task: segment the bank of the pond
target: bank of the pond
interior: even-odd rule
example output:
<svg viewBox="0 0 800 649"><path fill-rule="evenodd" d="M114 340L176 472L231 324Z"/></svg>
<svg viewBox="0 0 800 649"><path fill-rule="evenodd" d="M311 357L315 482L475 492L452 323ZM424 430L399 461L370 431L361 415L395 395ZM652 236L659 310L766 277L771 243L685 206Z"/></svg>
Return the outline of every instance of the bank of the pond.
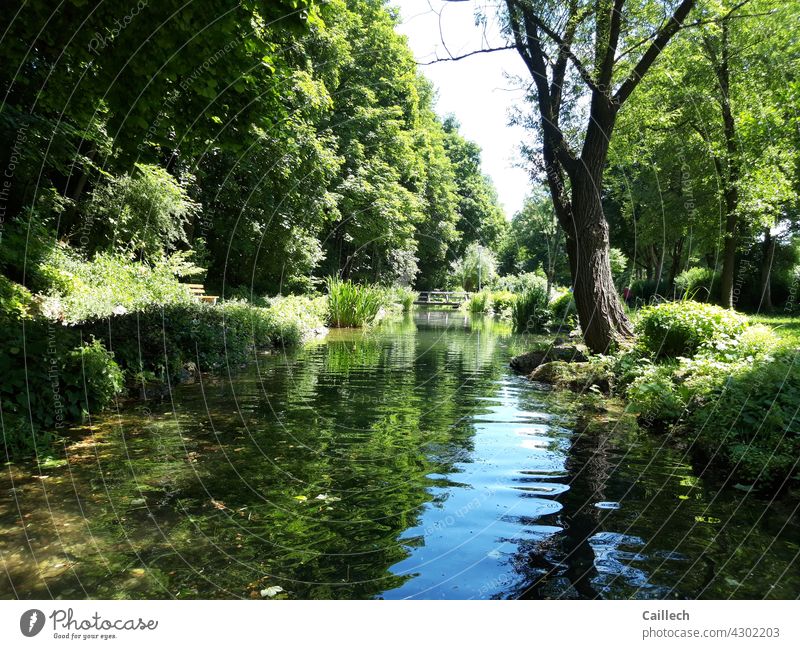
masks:
<svg viewBox="0 0 800 649"><path fill-rule="evenodd" d="M531 379L570 389L587 396L595 404L599 393L623 399L642 427L664 435L668 441L686 450L699 474L710 472L725 476L725 481L740 488L779 491L797 487L800 452L800 361L794 334L780 335L780 329L764 326L765 318L754 319L710 305L685 301L649 307L638 313L635 321L636 339L610 356L585 356L585 349L562 345L548 345L513 359L511 365Z"/></svg>
<svg viewBox="0 0 800 649"><path fill-rule="evenodd" d="M326 332L326 299L322 297L286 297L272 300L263 307L236 300L213 305L191 300L172 304L148 306L134 312L120 311L106 318L91 318L72 324L42 317L11 317L7 312L1 316L4 348L0 358L0 371L4 375L0 390L3 419L3 440L7 459L31 454L47 456L49 446L66 426L82 421L112 405L120 397L137 394L155 386L169 386L195 378L203 372L236 371L253 360L264 350L294 346Z"/></svg>

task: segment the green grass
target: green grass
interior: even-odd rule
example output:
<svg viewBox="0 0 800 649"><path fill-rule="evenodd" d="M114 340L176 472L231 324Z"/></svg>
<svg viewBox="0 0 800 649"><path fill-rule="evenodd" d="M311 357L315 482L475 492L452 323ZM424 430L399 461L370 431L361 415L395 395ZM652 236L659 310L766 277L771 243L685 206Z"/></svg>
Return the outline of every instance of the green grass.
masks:
<svg viewBox="0 0 800 649"><path fill-rule="evenodd" d="M762 324L771 327L780 339L782 345L789 349L800 349L800 317L796 316L780 315L748 315L748 321L754 324Z"/></svg>
<svg viewBox="0 0 800 649"><path fill-rule="evenodd" d="M485 290L480 292L472 294L466 303L467 311L471 313L487 313L491 310L492 304L492 300L491 291Z"/></svg>

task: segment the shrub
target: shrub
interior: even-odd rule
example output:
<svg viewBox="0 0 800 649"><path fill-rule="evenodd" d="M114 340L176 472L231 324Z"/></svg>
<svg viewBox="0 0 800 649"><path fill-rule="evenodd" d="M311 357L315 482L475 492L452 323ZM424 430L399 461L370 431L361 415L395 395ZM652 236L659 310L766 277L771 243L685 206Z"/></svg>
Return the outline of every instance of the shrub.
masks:
<svg viewBox="0 0 800 649"><path fill-rule="evenodd" d="M492 295L490 291L486 290L480 292L471 294L466 304L467 310L471 313L489 313L492 307Z"/></svg>
<svg viewBox="0 0 800 649"><path fill-rule="evenodd" d="M491 309L497 314L506 314L510 312L517 297L516 293L506 290L500 290L491 292Z"/></svg>
<svg viewBox="0 0 800 649"><path fill-rule="evenodd" d="M698 431L698 448L707 456L736 469L739 480L754 481L758 479L765 484L779 483L797 473L796 461L800 453L800 421L797 416L798 403L800 403L800 360L795 353L783 353L774 358L768 356L751 363L742 363L735 367L720 368L714 381L702 396L695 396L697 404L688 419L689 428Z"/></svg>
<svg viewBox="0 0 800 649"><path fill-rule="evenodd" d="M328 316L328 299L324 296L286 296L273 298L268 301L267 311L271 319L272 329L270 343L276 346L289 346L298 344L324 329Z"/></svg>
<svg viewBox="0 0 800 649"><path fill-rule="evenodd" d="M574 329L578 322L576 304L572 292L565 290L557 295L549 304L550 316L553 323L560 328Z"/></svg>
<svg viewBox="0 0 800 649"><path fill-rule="evenodd" d="M17 456L38 452L52 440L52 433L68 423L82 420L86 413L95 412L110 404L114 397L123 390L122 374L112 355L97 341L81 345L79 333L73 329L42 320L14 321L7 319L0 330L0 369L3 379L0 383L0 404L2 408L4 442L8 455Z"/></svg>
<svg viewBox="0 0 800 649"><path fill-rule="evenodd" d="M640 303L650 303L655 295L666 296L668 292L668 282L666 278L662 278L661 282L657 283L655 279L635 280L629 284L630 286L634 300L641 301Z"/></svg>
<svg viewBox="0 0 800 649"><path fill-rule="evenodd" d="M701 267L694 267L686 270L679 274L675 279L675 288L680 294L698 302L709 302L716 301L719 296L720 280L720 275L712 269Z"/></svg>
<svg viewBox="0 0 800 649"><path fill-rule="evenodd" d="M34 307L33 297L28 289L21 285L11 281L0 273L0 319L5 317L15 320L31 317Z"/></svg>
<svg viewBox="0 0 800 649"><path fill-rule="evenodd" d="M746 329L747 323L745 318L733 311L716 306L689 301L664 303L642 309L636 324L639 343L650 353L656 357L692 356L701 346L722 341L733 341Z"/></svg>
<svg viewBox="0 0 800 649"><path fill-rule="evenodd" d="M409 313L413 308L414 302L417 300L418 294L410 288L405 286L396 286L386 290L386 302L389 303L398 305L403 313Z"/></svg>
<svg viewBox="0 0 800 649"><path fill-rule="evenodd" d="M494 253L489 249L482 246L476 242L469 245L462 258L453 262L451 269L451 280L453 284L461 287L466 291L474 291L481 286L491 286L497 274L497 262Z"/></svg>
<svg viewBox="0 0 800 649"><path fill-rule="evenodd" d="M633 410L638 413L645 420L651 423L677 420L682 414L686 406L687 398L686 394L675 380L675 374L679 364L675 361L665 364L651 364L645 363L639 367L635 377L627 388L627 398Z"/></svg>
<svg viewBox="0 0 800 649"><path fill-rule="evenodd" d="M546 275L540 270L534 272L524 273L517 275L509 275L498 278L494 284L495 290L508 291L517 294L524 293L527 289L537 285L543 281L546 283Z"/></svg>
<svg viewBox="0 0 800 649"><path fill-rule="evenodd" d="M109 316L116 313L137 311L153 306L161 306L193 302L194 298L186 285L179 282L178 277L196 274L203 271L191 264L187 253L177 253L170 257L163 258L152 265L134 261L120 254L100 253L91 261L85 260L68 248L59 246L53 250L38 271L40 280L46 285L46 296L41 310L49 317L73 324L89 319Z"/></svg>
<svg viewBox="0 0 800 649"><path fill-rule="evenodd" d="M179 243L186 241L186 229L191 217L199 211L200 206L189 198L187 188L179 183L170 173L160 167L137 163L133 173L112 178L107 182L96 187L89 205L92 217L104 228L104 240L100 242L101 247L135 253L147 259L156 259Z"/></svg>
<svg viewBox="0 0 800 649"><path fill-rule="evenodd" d="M523 293L517 299L512 306L512 320L514 331L518 333L539 331L543 329L547 322L550 314L548 294L545 281L541 280L537 283L533 284Z"/></svg>
<svg viewBox="0 0 800 649"><path fill-rule="evenodd" d="M328 298L328 321L331 326L338 327L360 327L368 325L374 322L385 302L385 298L382 290L376 287L355 284L350 281L343 281L332 277L327 280Z"/></svg>
<svg viewBox="0 0 800 649"><path fill-rule="evenodd" d="M123 372L115 361L113 354L108 351L99 340L94 339L91 343L87 343L67 353L63 366L65 386L67 390L75 390L82 395L85 393L84 411L91 412L102 410L111 404L116 396L123 392L124 386L124 379Z"/></svg>

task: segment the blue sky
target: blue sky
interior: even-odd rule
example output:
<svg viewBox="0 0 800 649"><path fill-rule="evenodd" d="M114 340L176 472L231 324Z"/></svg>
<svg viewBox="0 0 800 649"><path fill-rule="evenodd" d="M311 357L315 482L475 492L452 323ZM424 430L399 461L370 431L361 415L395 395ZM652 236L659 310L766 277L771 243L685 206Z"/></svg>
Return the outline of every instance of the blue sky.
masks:
<svg viewBox="0 0 800 649"><path fill-rule="evenodd" d="M528 78L527 71L518 54L513 50L473 56L460 61L436 63L422 67L423 73L433 81L439 92L437 111L442 115L453 112L461 123L464 136L478 143L483 150L483 169L492 177L509 219L520 207L529 188L527 173L513 165L519 156L517 148L525 135L524 128L507 126L509 109L515 105L521 105L523 94L516 82L506 75ZM474 12L478 3L474 1L450 3L439 0L392 0L391 4L400 8L402 23L398 30L407 37L419 63L426 63L435 59L458 55L503 44L494 20L490 20L486 30L475 25Z"/></svg>

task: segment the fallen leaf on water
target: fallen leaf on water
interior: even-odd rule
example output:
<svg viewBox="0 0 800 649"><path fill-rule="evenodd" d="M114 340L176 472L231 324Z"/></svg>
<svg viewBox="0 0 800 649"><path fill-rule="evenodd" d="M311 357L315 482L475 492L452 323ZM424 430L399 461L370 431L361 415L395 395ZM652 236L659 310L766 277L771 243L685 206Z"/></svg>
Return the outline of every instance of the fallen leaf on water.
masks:
<svg viewBox="0 0 800 649"><path fill-rule="evenodd" d="M273 597L280 593L285 589L279 586L271 586L261 590L261 597Z"/></svg>

